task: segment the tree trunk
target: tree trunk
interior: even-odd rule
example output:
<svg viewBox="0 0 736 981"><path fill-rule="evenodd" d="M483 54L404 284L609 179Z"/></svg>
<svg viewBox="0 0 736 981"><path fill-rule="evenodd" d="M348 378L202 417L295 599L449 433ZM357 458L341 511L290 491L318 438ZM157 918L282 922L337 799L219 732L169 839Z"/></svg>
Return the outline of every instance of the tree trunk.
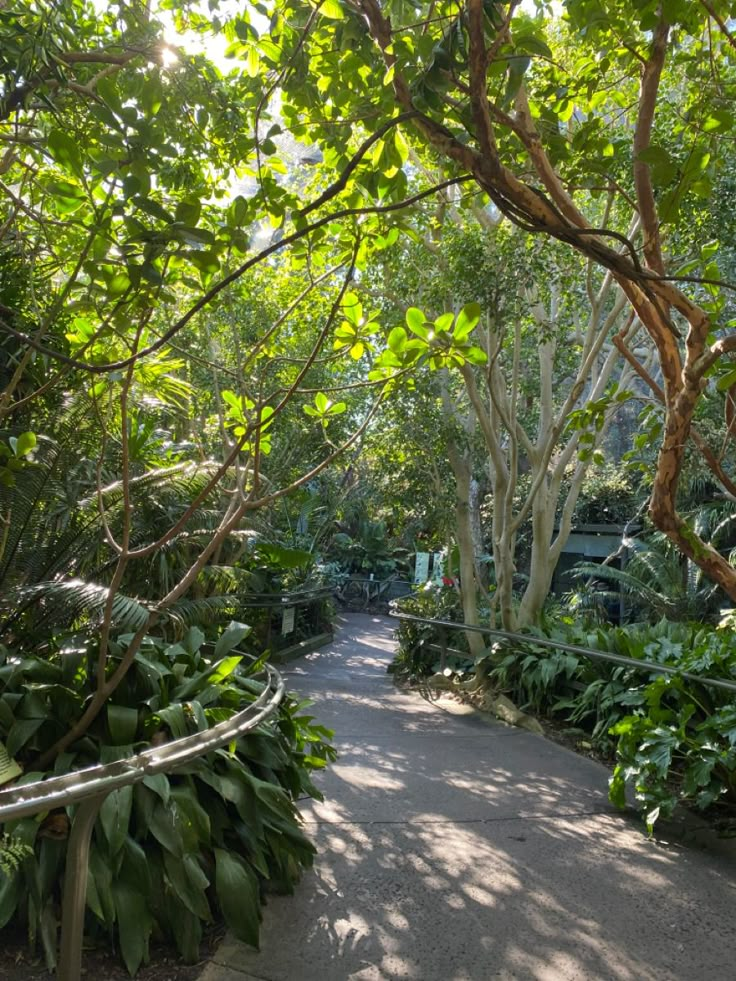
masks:
<svg viewBox="0 0 736 981"><path fill-rule="evenodd" d="M464 622L478 626L478 591L475 575L475 559L470 506L472 476L468 454L461 453L451 442L448 446L448 456L456 481L456 501L455 505L456 533L459 555L460 591ZM471 654L475 657L481 656L485 650L485 644L481 635L469 631L466 635Z"/></svg>

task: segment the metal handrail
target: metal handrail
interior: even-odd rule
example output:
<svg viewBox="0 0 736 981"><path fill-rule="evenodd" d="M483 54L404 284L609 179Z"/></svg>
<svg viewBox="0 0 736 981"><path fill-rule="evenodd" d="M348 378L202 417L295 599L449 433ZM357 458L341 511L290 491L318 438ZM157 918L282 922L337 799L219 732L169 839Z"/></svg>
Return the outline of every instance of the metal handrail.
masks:
<svg viewBox="0 0 736 981"><path fill-rule="evenodd" d="M292 606L307 605L320 599L327 598L332 595L333 589L330 585L286 593L248 593L247 596L254 601L238 600L238 606L245 608L280 608L284 606Z"/></svg>
<svg viewBox="0 0 736 981"><path fill-rule="evenodd" d="M80 981L88 860L91 835L99 811L105 799L114 790L141 782L148 776L174 770L204 754L225 745L262 723L274 713L284 698L285 684L279 672L268 663L262 668L266 675L263 692L247 707L230 718L208 729L147 750L135 756L44 780L14 786L0 792L0 823L79 802L72 824L67 851L61 927L61 947L57 972L57 981ZM251 654L242 654L253 661L258 659Z"/></svg>
<svg viewBox="0 0 736 981"><path fill-rule="evenodd" d="M711 678L680 670L673 666L612 653L599 651L578 645L570 644L542 637L444 620L420 617L391 608L389 615L395 618L435 626L441 631L451 629L482 634L524 644L562 650L580 655L590 659L604 661L638 670L668 675L675 675L708 686L736 692L736 682L718 678Z"/></svg>

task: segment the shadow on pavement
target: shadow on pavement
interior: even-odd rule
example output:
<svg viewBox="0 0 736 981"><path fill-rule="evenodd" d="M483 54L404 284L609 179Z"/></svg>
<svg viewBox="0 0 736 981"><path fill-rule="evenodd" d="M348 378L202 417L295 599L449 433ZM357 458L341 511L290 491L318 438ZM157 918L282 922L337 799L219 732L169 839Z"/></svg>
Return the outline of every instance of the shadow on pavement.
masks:
<svg viewBox="0 0 736 981"><path fill-rule="evenodd" d="M259 953L227 940L204 977L211 981L250 977L281 981L342 981L346 979L416 979L420 981L480 981L499 978L569 981L580 979L730 981L736 976L736 932L732 915L736 884L733 866L704 853L650 840L606 802L606 768L531 733L449 713L409 692L397 690L384 672L392 651L390 620L353 614L329 649L309 655L289 672L290 685L314 701L314 715L335 729L340 758L321 779L325 802L304 802L304 820L319 849L315 869L307 874L294 897L270 897Z"/></svg>

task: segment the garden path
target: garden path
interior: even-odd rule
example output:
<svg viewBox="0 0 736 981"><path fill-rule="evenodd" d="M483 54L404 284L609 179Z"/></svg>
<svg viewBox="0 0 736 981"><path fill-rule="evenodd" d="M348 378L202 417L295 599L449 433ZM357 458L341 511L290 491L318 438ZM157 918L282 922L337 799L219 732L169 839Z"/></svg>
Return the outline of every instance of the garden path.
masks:
<svg viewBox="0 0 736 981"><path fill-rule="evenodd" d="M319 848L315 866L291 897L271 898L265 912L260 954L233 940L224 941L199 981L487 981L732 981L736 975L736 864L729 859L672 843L648 840L629 818L613 810L606 799L606 768L530 732L484 721L448 699L435 704L396 688L385 670L393 652L392 620L357 613L344 617L333 644L290 665L288 686L313 700L317 719L335 729L340 758L319 780L326 802L303 801L304 823Z"/></svg>

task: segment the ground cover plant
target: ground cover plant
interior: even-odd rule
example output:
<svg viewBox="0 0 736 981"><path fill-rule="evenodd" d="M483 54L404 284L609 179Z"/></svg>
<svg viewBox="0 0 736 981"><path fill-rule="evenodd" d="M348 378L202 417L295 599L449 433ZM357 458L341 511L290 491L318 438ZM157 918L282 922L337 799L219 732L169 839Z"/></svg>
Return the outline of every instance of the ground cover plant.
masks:
<svg viewBox="0 0 736 981"><path fill-rule="evenodd" d="M631 797L650 828L660 816L671 816L678 802L703 810L722 804L736 805L736 715L733 708L733 693L698 681L698 676L736 682L736 646L732 615L726 615L719 625L664 620L619 627L580 621L558 610L528 631L529 641L514 642L485 638L486 652L473 658L461 630L445 630L444 642L459 652L447 658L448 687L462 695L485 688L509 695L522 710L575 727L601 754L615 762L610 784L610 800L623 807ZM438 627L403 620L398 629L399 650L389 670L402 681L425 682L441 668ZM462 622L457 596L449 589L429 591L401 603L401 609L416 616ZM534 636L669 666L676 672L667 676L595 660L573 652L534 645Z"/></svg>
<svg viewBox="0 0 736 981"><path fill-rule="evenodd" d="M305 795L319 796L310 774L333 758L329 732L317 724L294 699L288 696L273 719L229 745L169 774L146 777L142 783L112 792L104 803L95 828L89 864L87 929L91 938L107 936L120 953L131 974L147 961L150 937L174 943L185 961L197 960L203 927L220 914L236 936L257 947L261 904L266 891L291 892L303 868L310 866L315 850L301 829L294 801ZM36 762L74 720L94 689L97 653L93 638L84 634L59 634L41 655L23 655L5 648L0 669L0 736L11 754L26 766L23 782L64 773L100 762L109 762L219 724L254 701L264 685L253 677L254 663L237 650L249 628L234 622L209 646L201 629L192 626L176 643L150 636L142 644L124 681L93 726L45 771ZM0 872L0 927L12 921L26 926L32 947L39 946L50 968L55 963L60 910L60 892L71 811L64 809L6 824L11 849L32 848L30 853L5 852L13 861ZM111 643L114 663L122 658L133 635L120 633Z"/></svg>

